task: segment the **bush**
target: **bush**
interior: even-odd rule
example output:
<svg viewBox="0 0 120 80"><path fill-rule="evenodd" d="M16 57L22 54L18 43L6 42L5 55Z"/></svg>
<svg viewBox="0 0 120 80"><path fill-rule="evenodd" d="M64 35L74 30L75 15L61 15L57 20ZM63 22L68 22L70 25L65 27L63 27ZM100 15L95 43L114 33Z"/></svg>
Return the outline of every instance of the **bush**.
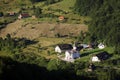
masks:
<svg viewBox="0 0 120 80"><path fill-rule="evenodd" d="M48 64L47 67L48 70L50 71L54 70L58 70L58 67L57 62L54 58L53 60L51 59Z"/></svg>
<svg viewBox="0 0 120 80"><path fill-rule="evenodd" d="M0 17L2 17L4 15L3 12L0 12Z"/></svg>

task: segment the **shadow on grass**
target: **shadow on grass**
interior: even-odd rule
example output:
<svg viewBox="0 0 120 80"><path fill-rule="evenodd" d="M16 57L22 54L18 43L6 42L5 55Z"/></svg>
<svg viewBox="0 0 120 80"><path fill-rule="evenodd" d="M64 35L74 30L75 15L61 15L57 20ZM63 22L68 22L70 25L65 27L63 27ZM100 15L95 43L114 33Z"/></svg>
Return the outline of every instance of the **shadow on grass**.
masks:
<svg viewBox="0 0 120 80"><path fill-rule="evenodd" d="M15 38L15 43L20 43L23 44L24 42L24 45L27 45L25 46L38 43L38 41L30 40L26 38L17 38L16 40ZM16 45L17 45L18 44L16 44Z"/></svg>
<svg viewBox="0 0 120 80"><path fill-rule="evenodd" d="M0 56L0 80L80 80L78 79L85 80L93 80L93 79L86 76L87 77L83 76L77 76L75 72L72 70L64 69L66 70L59 70L61 69L49 71L44 67L41 67L35 64L30 64L23 62L21 63L17 61L15 61L10 58L3 57L1 58Z"/></svg>
<svg viewBox="0 0 120 80"><path fill-rule="evenodd" d="M99 50L92 50L85 52L81 54L81 57L84 57L89 55L95 53L103 51L104 50L97 49Z"/></svg>

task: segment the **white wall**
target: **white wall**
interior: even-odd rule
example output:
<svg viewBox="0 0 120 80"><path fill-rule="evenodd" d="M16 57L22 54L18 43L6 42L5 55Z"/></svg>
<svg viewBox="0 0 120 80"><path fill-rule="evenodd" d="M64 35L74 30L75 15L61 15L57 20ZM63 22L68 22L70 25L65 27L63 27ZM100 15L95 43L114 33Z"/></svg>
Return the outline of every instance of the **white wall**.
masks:
<svg viewBox="0 0 120 80"><path fill-rule="evenodd" d="M56 46L55 48L55 52L61 53L62 52L60 48L58 47L60 46Z"/></svg>
<svg viewBox="0 0 120 80"><path fill-rule="evenodd" d="M93 56L92 58L92 62L100 62L99 58L97 56Z"/></svg>
<svg viewBox="0 0 120 80"><path fill-rule="evenodd" d="M78 58L80 57L80 53L78 52L73 53L70 51L66 51L65 54L65 60L73 59Z"/></svg>

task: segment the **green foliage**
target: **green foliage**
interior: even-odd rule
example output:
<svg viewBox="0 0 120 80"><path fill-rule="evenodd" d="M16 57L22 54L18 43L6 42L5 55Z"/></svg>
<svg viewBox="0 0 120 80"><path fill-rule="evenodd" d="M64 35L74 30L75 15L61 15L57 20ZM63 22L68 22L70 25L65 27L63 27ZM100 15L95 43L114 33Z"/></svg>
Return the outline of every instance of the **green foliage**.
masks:
<svg viewBox="0 0 120 80"><path fill-rule="evenodd" d="M56 60L54 59L55 60L50 60L47 66L47 69L50 71L54 70L58 70L58 66Z"/></svg>
<svg viewBox="0 0 120 80"><path fill-rule="evenodd" d="M119 6L120 1L116 0L108 0L110 1L106 0L77 0L74 9L75 7L75 11L81 15L85 15L93 17L92 18L92 19L89 25L90 39L91 42L100 40L109 46L115 46L115 53L120 53L119 51L120 39L120 26L119 28L120 20L119 22L120 18L120 8L119 10L120 4Z"/></svg>
<svg viewBox="0 0 120 80"><path fill-rule="evenodd" d="M83 42L83 41L85 37L85 35L83 31L82 30L79 34L78 39L76 40Z"/></svg>
<svg viewBox="0 0 120 80"><path fill-rule="evenodd" d="M4 38L0 38L0 51L3 51L13 53L20 53L18 52L22 50L21 49L25 48L26 46L32 44L36 43L36 41L32 41L25 38L16 38L16 39L11 37L11 36L12 35L8 34L7 33L6 38L2 39Z"/></svg>
<svg viewBox="0 0 120 80"><path fill-rule="evenodd" d="M98 80L115 80L116 76L116 70L108 68L104 69L101 69L97 71L97 76Z"/></svg>
<svg viewBox="0 0 120 80"><path fill-rule="evenodd" d="M14 44L14 40L11 38L10 34L7 34L6 38L4 39L0 38L0 50L3 51L8 51L13 52L14 47L15 48Z"/></svg>
<svg viewBox="0 0 120 80"><path fill-rule="evenodd" d="M13 57L14 60L19 62L23 62L31 64L36 64L42 67L46 67L48 62L45 58L34 54L35 53L25 53L19 52L19 54L14 54Z"/></svg>
<svg viewBox="0 0 120 80"><path fill-rule="evenodd" d="M117 44L115 47L114 53L119 54L120 54L120 44Z"/></svg>
<svg viewBox="0 0 120 80"><path fill-rule="evenodd" d="M62 1L63 0L46 0L45 4L49 5L50 4L51 4Z"/></svg>
<svg viewBox="0 0 120 80"><path fill-rule="evenodd" d="M58 32L57 34L56 32L55 37L60 38L61 36Z"/></svg>
<svg viewBox="0 0 120 80"><path fill-rule="evenodd" d="M4 15L3 12L0 12L0 17L2 17Z"/></svg>
<svg viewBox="0 0 120 80"><path fill-rule="evenodd" d="M76 0L76 4L74 6L74 10L81 15L88 15L93 12L93 11L98 9L100 5L104 4L103 3L103 0Z"/></svg>
<svg viewBox="0 0 120 80"><path fill-rule="evenodd" d="M76 66L73 68L77 71L78 70L83 70L83 69L88 67L87 63L85 62L81 62L77 61L73 64Z"/></svg>
<svg viewBox="0 0 120 80"><path fill-rule="evenodd" d="M34 9L34 12L35 16L39 18L40 16L41 18L42 10L42 9L38 7Z"/></svg>

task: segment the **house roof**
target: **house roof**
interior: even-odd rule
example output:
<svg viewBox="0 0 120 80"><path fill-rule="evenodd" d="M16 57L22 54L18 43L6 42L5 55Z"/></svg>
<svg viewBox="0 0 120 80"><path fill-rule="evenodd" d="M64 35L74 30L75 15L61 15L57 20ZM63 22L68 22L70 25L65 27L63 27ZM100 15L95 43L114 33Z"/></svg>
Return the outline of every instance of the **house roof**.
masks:
<svg viewBox="0 0 120 80"><path fill-rule="evenodd" d="M10 16L14 16L15 14L15 12L10 12L8 13Z"/></svg>
<svg viewBox="0 0 120 80"><path fill-rule="evenodd" d="M78 46L77 45L76 50L79 51L85 47L81 46Z"/></svg>
<svg viewBox="0 0 120 80"><path fill-rule="evenodd" d="M22 13L21 16L24 17L29 17L29 14L27 13Z"/></svg>
<svg viewBox="0 0 120 80"><path fill-rule="evenodd" d="M59 20L64 20L64 16L59 16Z"/></svg>
<svg viewBox="0 0 120 80"><path fill-rule="evenodd" d="M109 58L109 56L108 52L104 51L105 52L102 52L95 55L101 60L105 60Z"/></svg>
<svg viewBox="0 0 120 80"><path fill-rule="evenodd" d="M73 49L72 45L70 44L58 44L59 48L62 50L69 50Z"/></svg>

